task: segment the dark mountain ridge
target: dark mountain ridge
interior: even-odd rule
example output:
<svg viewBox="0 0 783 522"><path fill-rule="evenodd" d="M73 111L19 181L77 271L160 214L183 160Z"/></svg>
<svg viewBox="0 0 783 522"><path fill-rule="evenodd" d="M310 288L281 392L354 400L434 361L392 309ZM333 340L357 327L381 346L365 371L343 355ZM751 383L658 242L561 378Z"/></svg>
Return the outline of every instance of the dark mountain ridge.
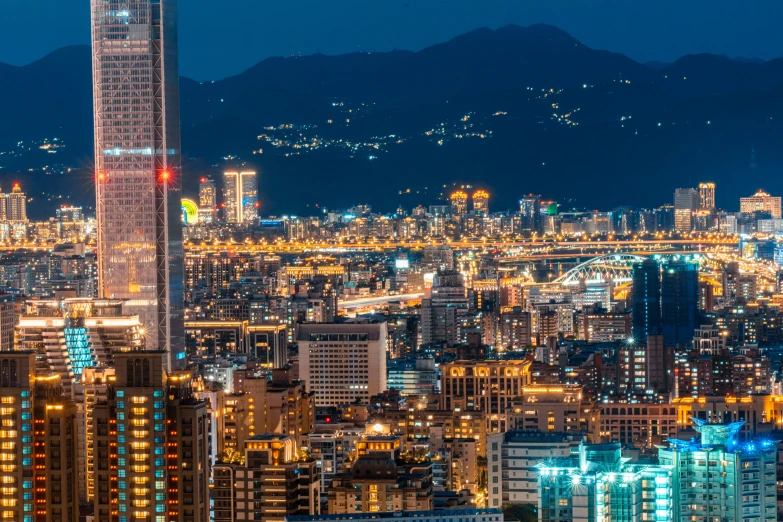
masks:
<svg viewBox="0 0 783 522"><path fill-rule="evenodd" d="M309 204L347 204L364 200L391 211L397 190L423 179L472 182L499 189L499 207L513 206L517 193L536 191L558 198L578 197L589 206L650 205L668 202L672 188L709 178L728 188L750 178L722 168L728 162L747 164L751 147L756 147L764 169L780 169L783 161L776 145L783 138L778 122L783 120L779 89L783 82L783 58L763 62L703 54L685 56L670 64L641 64L621 54L591 49L558 28L542 25L523 27L510 25L494 30L481 28L417 52L403 51L267 58L238 75L212 82L180 80L183 136L183 185L191 193L200 174L220 171L222 156L235 155L260 169L267 212L304 212ZM11 150L17 142L59 137L68 146L57 155L0 155L0 179L33 169L24 180L30 191L69 191L71 199L89 206L94 196L80 182L76 191L68 176L45 176L34 169L53 159L88 173L92 158L92 96L89 47L65 47L21 68L0 63L0 152ZM262 156L252 156L264 127L286 124L312 126L310 132L322 139L364 141L390 133L407 137L406 143L378 153L378 160L368 164L366 155L333 148L311 152L305 157L288 157L267 146ZM475 113L474 121L493 132L490 140L447 142L439 147L423 133L444 121L456 121L467 113ZM587 181L608 176L627 187L622 193L607 191ZM643 176L657 176L660 186L646 191ZM294 194L287 183L292 177L305 181ZM783 190L783 182L769 180L765 188ZM554 192L550 180L557 179L563 195ZM497 111L507 112L504 120L490 116ZM375 179L379 183L353 183L358 179ZM570 114L570 127L557 118Z"/></svg>

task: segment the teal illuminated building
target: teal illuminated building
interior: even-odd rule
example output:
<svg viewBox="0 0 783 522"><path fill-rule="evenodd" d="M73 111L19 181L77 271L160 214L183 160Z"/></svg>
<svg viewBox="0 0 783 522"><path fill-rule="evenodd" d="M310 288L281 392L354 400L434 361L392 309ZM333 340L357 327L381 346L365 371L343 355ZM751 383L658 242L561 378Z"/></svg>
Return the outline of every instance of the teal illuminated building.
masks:
<svg viewBox="0 0 783 522"><path fill-rule="evenodd" d="M621 444L580 445L579 456L539 463L538 495L539 522L577 521L582 522L686 522L732 521L753 522L769 522L777 520L776 497L776 442L768 439L741 441L737 438L742 422L726 425L708 424L694 418L695 429L700 433L700 439L687 441L669 439L669 446L659 448L658 464L631 463L621 455Z"/></svg>

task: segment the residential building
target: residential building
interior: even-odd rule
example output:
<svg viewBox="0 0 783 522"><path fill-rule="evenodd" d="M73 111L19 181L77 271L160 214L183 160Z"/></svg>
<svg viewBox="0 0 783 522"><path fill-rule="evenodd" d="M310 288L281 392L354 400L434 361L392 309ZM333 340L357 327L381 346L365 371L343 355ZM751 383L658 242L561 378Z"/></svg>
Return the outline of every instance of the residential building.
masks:
<svg viewBox="0 0 783 522"><path fill-rule="evenodd" d="M290 515L320 515L318 471L314 459L303 458L296 453L294 440L288 435L267 434L253 436L245 442L244 464L219 463L214 466L213 475L214 522L233 522L241 520L253 520L267 522L284 522Z"/></svg>
<svg viewBox="0 0 783 522"><path fill-rule="evenodd" d="M487 468L488 482L488 505L493 508L502 507L508 504L538 504L538 464L557 458L569 457L578 449L583 438L582 434L557 432L543 433L536 431L511 431L488 436Z"/></svg>

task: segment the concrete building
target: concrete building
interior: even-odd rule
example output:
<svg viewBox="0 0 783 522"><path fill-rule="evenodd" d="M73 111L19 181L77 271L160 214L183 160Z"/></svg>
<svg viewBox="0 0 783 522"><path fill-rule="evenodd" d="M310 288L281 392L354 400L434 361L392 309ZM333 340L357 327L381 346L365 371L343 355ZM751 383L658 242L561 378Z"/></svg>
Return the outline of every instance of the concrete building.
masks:
<svg viewBox="0 0 783 522"><path fill-rule="evenodd" d="M353 464L348 472L333 476L332 486L328 492L328 509L330 514L340 514L374 512L427 511L433 509L433 475L431 462L393 458L386 454L371 453L359 457Z"/></svg>
<svg viewBox="0 0 783 522"><path fill-rule="evenodd" d="M674 515L674 475L677 471L665 466L649 466L628 464L622 456L620 443L579 445L578 456L570 456L540 464L537 469L538 475L537 489L539 522L610 520L620 522L639 522L653 520L660 522L672 522L682 520Z"/></svg>
<svg viewBox="0 0 783 522"><path fill-rule="evenodd" d="M72 298L63 300L32 300L25 302L15 330L15 346L20 349L30 349L37 352L37 371L43 374L54 373L60 376L65 395L81 404L81 391L78 385L84 368L110 365L114 354L119 351L144 347L146 334L138 316L123 314L123 300Z"/></svg>
<svg viewBox="0 0 783 522"><path fill-rule="evenodd" d="M459 409L463 411L477 410L486 413L489 431L505 431L507 427L507 413L514 399L522 393L523 388L531 383L530 369L531 361L508 360L506 361L458 361L442 365L440 405L441 409Z"/></svg>
<svg viewBox="0 0 783 522"><path fill-rule="evenodd" d="M764 191L760 190L752 196L740 198L740 213L769 212L772 218L781 218L781 197L774 197Z"/></svg>
<svg viewBox="0 0 783 522"><path fill-rule="evenodd" d="M106 399L96 404L93 410L93 430L90 434L95 444L95 490L94 505L96 521L113 520L112 513L131 513L137 519L163 518L169 521L207 522L209 518L209 482L210 474L207 405L192 398L192 386L189 372L176 372L166 375L163 368L165 354L161 351L137 351L121 352L115 355L116 380L110 384Z"/></svg>
<svg viewBox="0 0 783 522"><path fill-rule="evenodd" d="M674 228L676 232L689 233L693 227L693 213L699 209L701 205L699 192L692 188L677 188L674 194Z"/></svg>
<svg viewBox="0 0 783 522"><path fill-rule="evenodd" d="M600 436L602 441L620 442L624 445L645 448L650 448L665 441L667 437L675 437L678 431L676 406L652 404L611 404L601 403L600 408Z"/></svg>
<svg viewBox="0 0 783 522"><path fill-rule="evenodd" d="M74 403L62 395L58 375L36 375L34 353L29 351L14 351L0 354L0 458L2 485L0 489L0 514L3 520L26 521L30 520L74 522L79 521L79 501L77 471L77 450L76 409Z"/></svg>
<svg viewBox="0 0 783 522"><path fill-rule="evenodd" d="M488 480L488 506L496 509L507 504L538 504L538 465L543 462L557 458L570 457L578 448L583 438L581 434L552 432L544 433L536 431L510 431L488 436L487 466Z"/></svg>
<svg viewBox="0 0 783 522"><path fill-rule="evenodd" d="M611 342L628 338L631 332L631 316L627 313L612 313L601 311L597 312L586 312L580 315L578 321L578 339L590 342Z"/></svg>
<svg viewBox="0 0 783 522"><path fill-rule="evenodd" d="M289 515L316 515L320 514L318 471L314 460L300 458L295 451L295 443L290 436L265 434L252 437L245 442L243 464L220 463L215 465L213 473L214 522L233 522L241 520L253 520L267 522L284 522Z"/></svg>
<svg viewBox="0 0 783 522"><path fill-rule="evenodd" d="M520 431L530 431L592 434L593 430L597 428L599 416L597 411L587 402L583 402L582 387L577 385L552 385L540 386L533 385L524 387L518 400L514 401L508 415L509 429Z"/></svg>
<svg viewBox="0 0 783 522"><path fill-rule="evenodd" d="M305 382L308 391L315 393L316 403L320 406L333 406L352 403L358 399L369 404L369 398L386 390L387 386L386 358L387 340L387 323L363 324L329 323L299 325L298 335L300 366L300 376Z"/></svg>

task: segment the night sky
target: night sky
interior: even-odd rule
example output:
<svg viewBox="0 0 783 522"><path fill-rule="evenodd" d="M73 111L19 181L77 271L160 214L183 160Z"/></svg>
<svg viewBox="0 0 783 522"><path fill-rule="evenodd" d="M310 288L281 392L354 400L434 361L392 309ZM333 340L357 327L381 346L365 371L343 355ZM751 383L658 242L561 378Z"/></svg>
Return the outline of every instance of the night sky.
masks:
<svg viewBox="0 0 783 522"><path fill-rule="evenodd" d="M180 65L182 74L197 79L216 79L238 73L265 57L319 52L333 54L355 51L382 51L396 48L417 50L481 26L497 27L511 23L522 25L546 23L558 26L593 48L622 52L639 61L671 61L684 54L704 52L768 59L783 56L783 41L778 30L783 24L783 1L779 0L220 0L180 0ZM0 0L0 61L17 65L28 63L62 46L89 43L89 0Z"/></svg>

